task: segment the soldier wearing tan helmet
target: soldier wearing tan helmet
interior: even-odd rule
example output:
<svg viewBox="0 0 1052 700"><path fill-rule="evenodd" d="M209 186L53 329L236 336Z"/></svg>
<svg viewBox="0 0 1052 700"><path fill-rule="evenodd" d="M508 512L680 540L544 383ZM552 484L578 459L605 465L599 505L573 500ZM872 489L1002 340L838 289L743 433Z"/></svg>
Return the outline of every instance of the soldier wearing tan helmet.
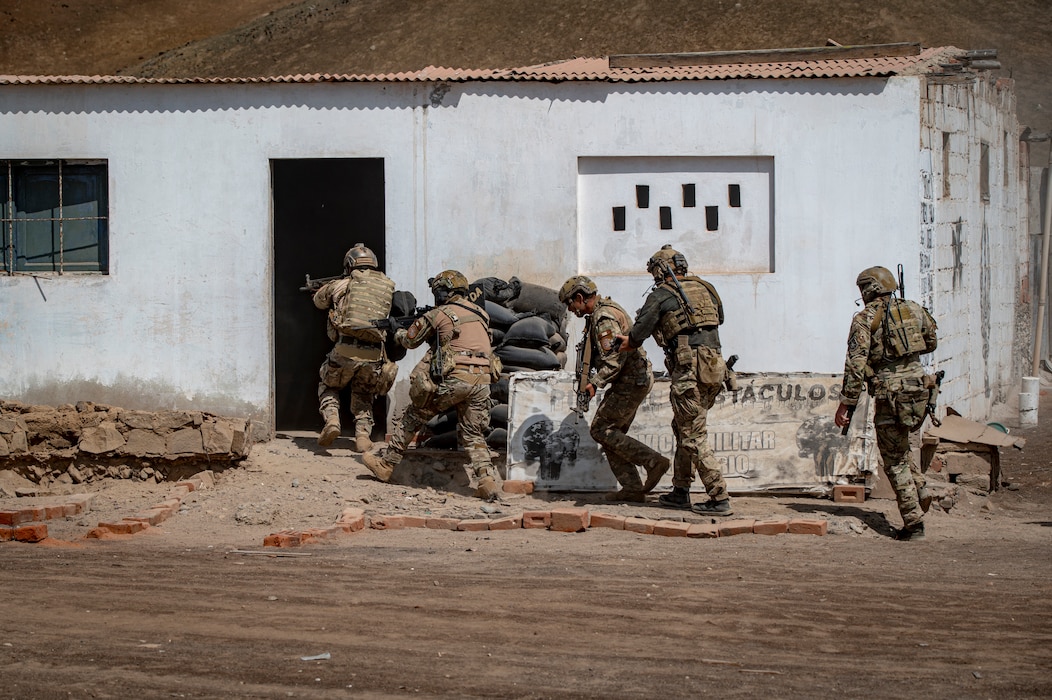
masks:
<svg viewBox="0 0 1052 700"><path fill-rule="evenodd" d="M410 350L428 342L431 348L410 374L410 403L397 422L386 450L382 454L368 453L362 456L366 466L379 480L387 482L402 459L408 443L431 417L456 407L460 443L468 454L477 497L493 501L499 496L498 475L492 464L485 436L490 416L490 384L494 374L499 374L499 362L492 353L489 317L485 310L467 299L469 283L462 273L447 269L428 281L435 298L436 307L416 319L408 328L396 330L395 341Z"/></svg>
<svg viewBox="0 0 1052 700"><path fill-rule="evenodd" d="M659 504L672 508L690 509L699 514L724 516L732 514L729 493L719 464L709 444L707 433L707 412L714 404L729 374L721 352L718 328L724 321L722 301L711 283L688 273L687 261L683 254L666 244L649 259L647 268L654 278L655 286L638 312L629 333L619 336L622 352L640 347L648 336L652 336L665 353L665 364L671 379L670 396L673 412L673 428L676 440L672 492L658 497ZM689 490L695 468L709 496L709 500L691 505Z"/></svg>
<svg viewBox="0 0 1052 700"><path fill-rule="evenodd" d="M371 436L374 425L372 406L375 399L388 393L397 375L397 364L387 358L384 348L385 332L368 326L371 320L387 317L391 309L394 283L379 270L376 254L362 243L358 243L347 252L344 259L344 277L327 283L313 293L315 307L328 311L327 332L335 344L320 369L319 410L325 422L318 441L321 446L330 446L342 432L339 413L341 389L351 385L350 410L355 419L355 449L362 452L372 447Z"/></svg>
<svg viewBox="0 0 1052 700"><path fill-rule="evenodd" d="M635 418L639 406L649 393L654 381L651 364L641 347L621 354L615 336L627 334L631 327L631 321L623 308L611 299L600 295L594 282L586 276L577 275L568 279L559 290L559 300L569 311L586 320L583 341L584 363L594 369L594 374L583 379L585 391L593 398L598 389L609 387L596 411L590 427L590 435L603 449L612 472L620 485L619 491L607 495L607 500L616 501L642 502L670 467L669 459L627 434ZM647 479L643 483L636 465L645 468Z"/></svg>
<svg viewBox="0 0 1052 700"><path fill-rule="evenodd" d="M904 525L897 535L899 540L916 540L924 537L923 517L931 502L924 477L912 459L908 435L922 426L927 410L929 391L919 356L937 349L937 326L927 310L915 302L895 297L896 281L889 269L878 266L863 270L855 280L866 306L853 317L848 342L840 404L835 416L836 425L844 429L848 426L862 391L867 390L875 399L874 423L884 471L896 493L896 499Z"/></svg>

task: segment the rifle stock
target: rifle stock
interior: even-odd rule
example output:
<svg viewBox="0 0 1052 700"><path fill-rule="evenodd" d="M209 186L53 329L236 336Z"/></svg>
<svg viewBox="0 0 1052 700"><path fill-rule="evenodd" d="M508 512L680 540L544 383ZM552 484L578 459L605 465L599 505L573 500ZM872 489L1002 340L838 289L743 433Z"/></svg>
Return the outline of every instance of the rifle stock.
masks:
<svg viewBox="0 0 1052 700"><path fill-rule="evenodd" d="M575 384L576 404L573 410L582 418L588 410L591 398L586 388L590 382L592 351L590 326L591 322L589 318L585 325L584 336L577 346L576 380Z"/></svg>

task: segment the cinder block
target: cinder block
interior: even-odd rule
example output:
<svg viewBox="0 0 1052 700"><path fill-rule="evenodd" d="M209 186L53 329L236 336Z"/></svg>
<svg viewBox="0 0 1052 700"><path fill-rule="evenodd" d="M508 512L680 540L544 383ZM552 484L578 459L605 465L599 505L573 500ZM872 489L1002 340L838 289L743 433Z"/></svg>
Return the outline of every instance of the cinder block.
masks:
<svg viewBox="0 0 1052 700"><path fill-rule="evenodd" d="M865 489L864 485L852 485L836 485L833 489L833 498L834 502L847 503L865 503Z"/></svg>
<svg viewBox="0 0 1052 700"><path fill-rule="evenodd" d="M18 525L13 528L13 539L17 541L33 543L38 542L48 537L47 524L40 522L31 522Z"/></svg>
<svg viewBox="0 0 1052 700"><path fill-rule="evenodd" d="M402 529L405 527L404 516L396 515L383 515L374 517L370 520L370 524L373 529L384 530L389 530Z"/></svg>
<svg viewBox="0 0 1052 700"><path fill-rule="evenodd" d="M521 516L507 516L502 518L491 520L489 522L489 530L505 530L522 529L522 520Z"/></svg>
<svg viewBox="0 0 1052 700"><path fill-rule="evenodd" d="M522 527L525 529L547 529L551 523L551 511L525 511L522 515Z"/></svg>
<svg viewBox="0 0 1052 700"><path fill-rule="evenodd" d="M459 521L457 530L462 531L476 532L479 531L487 531L489 528L489 520L471 519Z"/></svg>
<svg viewBox="0 0 1052 700"><path fill-rule="evenodd" d="M523 494L528 495L534 493L534 482L525 480L505 480L502 487L504 492L515 494Z"/></svg>
<svg viewBox="0 0 1052 700"><path fill-rule="evenodd" d="M791 519L789 523L788 530L789 534L808 534L821 536L826 534L828 525L827 520L815 519Z"/></svg>
<svg viewBox="0 0 1052 700"><path fill-rule="evenodd" d="M742 534L752 534L755 521L751 519L734 519L736 520L725 521L717 524L720 537L732 536Z"/></svg>
<svg viewBox="0 0 1052 700"><path fill-rule="evenodd" d="M789 519L778 519L758 521L754 522L753 530L754 534L769 535L773 535L784 534L788 532Z"/></svg>
<svg viewBox="0 0 1052 700"><path fill-rule="evenodd" d="M693 523L688 529L686 536L692 538L719 538L719 527L713 523Z"/></svg>
<svg viewBox="0 0 1052 700"><path fill-rule="evenodd" d="M617 530L625 530L625 524L626 516L617 515L599 512L591 513L589 527L594 528L600 527L605 528L609 528Z"/></svg>
<svg viewBox="0 0 1052 700"><path fill-rule="evenodd" d="M560 508L551 510L551 519L549 529L553 531L566 532L579 532L587 529L590 521L589 512L586 508Z"/></svg>
<svg viewBox="0 0 1052 700"><path fill-rule="evenodd" d="M460 520L455 518L450 518L428 517L425 522L425 527L429 529L452 530L457 530Z"/></svg>
<svg viewBox="0 0 1052 700"><path fill-rule="evenodd" d="M683 522L679 522L663 520L654 523L653 534L662 536L679 537L686 537L690 524Z"/></svg>
<svg viewBox="0 0 1052 700"><path fill-rule="evenodd" d="M645 534L653 534L654 530L655 521L643 518L633 517L627 517L624 522L624 530L627 531Z"/></svg>

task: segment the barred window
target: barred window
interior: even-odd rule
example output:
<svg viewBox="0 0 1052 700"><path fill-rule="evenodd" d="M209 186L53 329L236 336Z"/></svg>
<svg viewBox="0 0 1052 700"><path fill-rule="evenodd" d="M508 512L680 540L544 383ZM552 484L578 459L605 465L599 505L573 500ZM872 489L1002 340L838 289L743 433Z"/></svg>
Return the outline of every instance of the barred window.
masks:
<svg viewBox="0 0 1052 700"><path fill-rule="evenodd" d="M17 272L108 272L108 169L105 161L65 160L0 161L0 271L9 274Z"/></svg>

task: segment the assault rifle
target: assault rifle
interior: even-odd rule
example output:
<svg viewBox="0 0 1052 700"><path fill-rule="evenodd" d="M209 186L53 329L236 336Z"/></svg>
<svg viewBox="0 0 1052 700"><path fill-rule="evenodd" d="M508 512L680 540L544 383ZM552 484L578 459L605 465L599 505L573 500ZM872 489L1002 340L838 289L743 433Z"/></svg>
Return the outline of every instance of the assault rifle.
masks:
<svg viewBox="0 0 1052 700"><path fill-rule="evenodd" d="M313 293L329 282L335 281L343 278L347 275L340 275L322 278L312 279L310 275L306 273L305 278L305 285L299 288L299 291L303 292L304 291Z"/></svg>
<svg viewBox="0 0 1052 700"><path fill-rule="evenodd" d="M672 267L666 259L659 264L663 265L665 276L670 276L683 303L687 312L688 318L692 319L697 315L678 279Z"/></svg>
<svg viewBox="0 0 1052 700"><path fill-rule="evenodd" d="M941 384L945 374L945 370L940 370L933 375L925 375L925 383L929 391L927 403L925 409L926 414L931 418L932 424L936 427L941 426L941 421L936 415L937 400Z"/></svg>
<svg viewBox="0 0 1052 700"><path fill-rule="evenodd" d="M588 320L584 332L584 337L577 345L576 380L575 384L576 404L572 411L583 417L588 410L591 398L586 388L590 382L592 355L592 350L590 326L592 320Z"/></svg>
<svg viewBox="0 0 1052 700"><path fill-rule="evenodd" d="M350 330L363 330L371 328L383 331L392 332L402 328L406 328L421 316L429 311L433 310L436 307L430 306L420 306L415 308L411 314L404 316L390 316L385 318L370 320L366 325L354 327Z"/></svg>

